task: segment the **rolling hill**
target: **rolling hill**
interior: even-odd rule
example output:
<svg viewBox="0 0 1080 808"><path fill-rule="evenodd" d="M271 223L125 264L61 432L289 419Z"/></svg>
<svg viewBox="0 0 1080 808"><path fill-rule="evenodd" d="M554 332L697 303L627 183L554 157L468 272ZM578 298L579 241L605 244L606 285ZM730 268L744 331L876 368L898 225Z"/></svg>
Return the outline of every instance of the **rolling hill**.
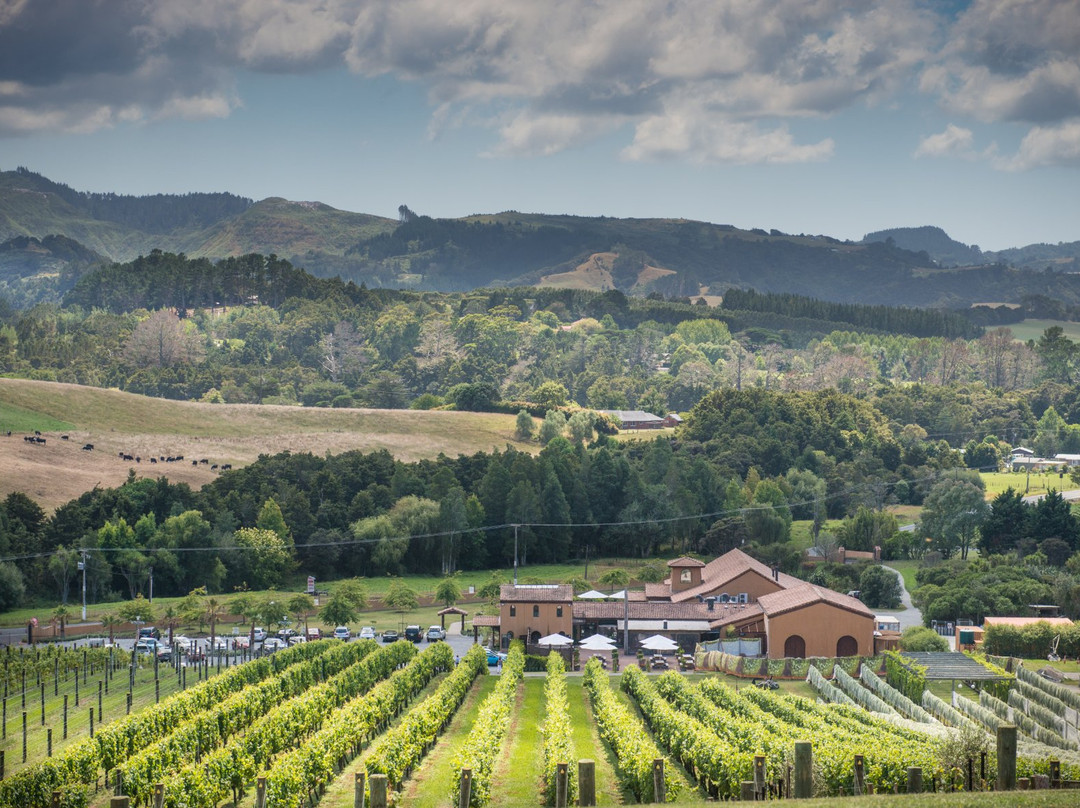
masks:
<svg viewBox="0 0 1080 808"><path fill-rule="evenodd" d="M46 508L53 508L96 486L112 487L122 484L131 469L139 476L166 477L198 487L214 478L218 472L210 467L227 463L237 467L255 461L260 455L287 451L320 454L357 450L372 451L385 449L405 461L501 449L514 441L514 416L486 413L398 410L325 409L264 405L216 405L151 398L117 391L67 384L0 378L0 497L20 490ZM29 443L22 438L39 429L46 444ZM150 463L150 458L182 456L182 461ZM122 453L141 458L141 462L125 461ZM522 451L532 451L540 447L521 444ZM85 444L93 444L94 450L83 450ZM208 463L191 464L206 457Z"/></svg>
<svg viewBox="0 0 1080 808"><path fill-rule="evenodd" d="M156 249L215 260L250 253L275 254L319 277L339 277L372 287L466 291L483 286L550 285L682 297L722 294L729 287L798 294L839 302L963 308L982 301L1020 302L1025 295L1044 295L1070 303L1080 303L1080 280L1060 272L1041 277L1047 264L1066 270L1080 257L1080 247L1033 245L1016 253L1026 266L1037 265L1039 273L1012 270L993 254L982 253L983 266L970 266L980 251L954 241L938 228L902 228L871 234L858 244L820 235L793 234L679 219L623 219L507 212L437 220L400 207L400 220L338 210L317 202L294 202L274 197L257 202L227 193L137 197L80 192L27 170L0 172L0 240L23 239L24 264L30 238L43 245L49 236L62 236L95 260L127 261ZM42 281L7 295L22 304L49 297L58 284ZM85 270L85 262L73 268L54 250L47 270L67 279Z"/></svg>

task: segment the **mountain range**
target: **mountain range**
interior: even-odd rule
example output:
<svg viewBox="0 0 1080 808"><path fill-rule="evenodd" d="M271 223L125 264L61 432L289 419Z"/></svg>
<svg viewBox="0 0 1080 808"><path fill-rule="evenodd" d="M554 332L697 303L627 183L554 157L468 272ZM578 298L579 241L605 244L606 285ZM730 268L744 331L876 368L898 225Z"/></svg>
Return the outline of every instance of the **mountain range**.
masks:
<svg viewBox="0 0 1080 808"><path fill-rule="evenodd" d="M988 302L1016 303L1033 294L1080 304L1080 274L1080 244L1034 245L991 254L953 240L937 227L900 228L872 233L857 243L821 235L791 234L680 219L624 219L510 212L437 220L400 205L397 219L338 210L321 203L269 198L258 202L228 193L133 196L81 192L22 168L0 173L0 292L18 307L60 298L81 274L103 263L129 261L154 249L216 259L252 253L276 254L320 277L339 276L365 285L455 291L506 285L563 286L684 297L719 295L731 287L791 293L842 302L961 308Z"/></svg>

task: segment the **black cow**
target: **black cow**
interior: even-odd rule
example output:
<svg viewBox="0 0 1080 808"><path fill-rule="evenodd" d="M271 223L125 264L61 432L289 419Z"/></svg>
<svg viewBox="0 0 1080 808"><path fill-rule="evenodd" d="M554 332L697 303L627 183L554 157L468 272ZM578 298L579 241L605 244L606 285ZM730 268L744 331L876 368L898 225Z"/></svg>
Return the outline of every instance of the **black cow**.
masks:
<svg viewBox="0 0 1080 808"><path fill-rule="evenodd" d="M94 445L90 443L87 443L81 448L86 451L91 451L94 449Z"/></svg>

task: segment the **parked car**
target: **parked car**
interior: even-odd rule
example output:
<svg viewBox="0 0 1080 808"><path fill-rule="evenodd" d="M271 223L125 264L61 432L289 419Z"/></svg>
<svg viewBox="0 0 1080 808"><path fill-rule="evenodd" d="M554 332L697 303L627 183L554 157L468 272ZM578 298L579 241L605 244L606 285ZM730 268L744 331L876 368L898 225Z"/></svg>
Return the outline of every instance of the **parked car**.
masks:
<svg viewBox="0 0 1080 808"><path fill-rule="evenodd" d="M383 632L381 636L383 643L393 643L399 639L399 635L397 631L392 629L388 629Z"/></svg>
<svg viewBox="0 0 1080 808"><path fill-rule="evenodd" d="M146 626L139 628L138 639L142 639L147 638L156 640L160 640L161 636L160 630L153 626Z"/></svg>
<svg viewBox="0 0 1080 808"><path fill-rule="evenodd" d="M286 643L283 641L275 637L270 637L262 642L262 653L272 653L278 650L280 650L286 647Z"/></svg>
<svg viewBox="0 0 1080 808"><path fill-rule="evenodd" d="M297 636L296 630L289 628L282 628L277 633L278 638L288 643L292 637Z"/></svg>
<svg viewBox="0 0 1080 808"><path fill-rule="evenodd" d="M186 659L190 662L200 662L206 659L206 652L203 646L196 644L192 644L186 653Z"/></svg>
<svg viewBox="0 0 1080 808"><path fill-rule="evenodd" d="M357 636L361 639L375 639L376 635L374 627L370 626L363 626Z"/></svg>
<svg viewBox="0 0 1080 808"><path fill-rule="evenodd" d="M162 643L157 646L156 651L156 656L159 661L167 662L172 660L173 649L170 645Z"/></svg>
<svg viewBox="0 0 1080 808"><path fill-rule="evenodd" d="M428 642L443 640L446 638L446 632L439 626L434 625L429 627L426 633L426 638Z"/></svg>
<svg viewBox="0 0 1080 808"><path fill-rule="evenodd" d="M254 627L253 637L254 641L258 643L266 640L268 635L265 628L259 627Z"/></svg>
<svg viewBox="0 0 1080 808"><path fill-rule="evenodd" d="M334 631L334 638L339 640L348 641L351 637L350 629L346 626L337 626Z"/></svg>
<svg viewBox="0 0 1080 808"><path fill-rule="evenodd" d="M290 647L307 641L304 635L298 634L288 637L287 643Z"/></svg>
<svg viewBox="0 0 1080 808"><path fill-rule="evenodd" d="M308 641L313 641L321 639L321 630L317 627L309 627L306 632Z"/></svg>
<svg viewBox="0 0 1080 808"><path fill-rule="evenodd" d="M155 652L157 644L157 640L147 637L149 638L141 638L136 642L135 647L136 653L147 654L152 654Z"/></svg>
<svg viewBox="0 0 1080 808"><path fill-rule="evenodd" d="M406 626L404 635L405 639L418 644L422 639L423 635L421 627L418 625L411 625Z"/></svg>
<svg viewBox="0 0 1080 808"><path fill-rule="evenodd" d="M228 651L229 643L227 638L221 637L215 637L212 646L208 639L207 644L208 650L212 650L214 652L224 652Z"/></svg>
<svg viewBox="0 0 1080 808"><path fill-rule="evenodd" d="M248 635L239 635L234 638L233 644L235 649L239 650L248 648L250 643L250 639Z"/></svg>
<svg viewBox="0 0 1080 808"><path fill-rule="evenodd" d="M487 655L487 664L490 666L496 665L506 660L507 656L505 653L496 651L486 646L484 649Z"/></svg>

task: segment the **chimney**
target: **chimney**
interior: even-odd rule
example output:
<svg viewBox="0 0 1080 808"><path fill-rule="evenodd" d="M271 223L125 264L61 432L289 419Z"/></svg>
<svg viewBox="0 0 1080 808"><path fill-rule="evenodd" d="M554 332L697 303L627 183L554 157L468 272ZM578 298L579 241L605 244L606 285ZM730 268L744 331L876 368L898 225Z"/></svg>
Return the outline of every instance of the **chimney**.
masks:
<svg viewBox="0 0 1080 808"><path fill-rule="evenodd" d="M772 576L774 580L778 582L779 578L779 568L778 564L773 564L772 569Z"/></svg>
<svg viewBox="0 0 1080 808"><path fill-rule="evenodd" d="M716 600L717 600L715 596L710 596L705 598L706 605L709 612L714 611L714 607Z"/></svg>

